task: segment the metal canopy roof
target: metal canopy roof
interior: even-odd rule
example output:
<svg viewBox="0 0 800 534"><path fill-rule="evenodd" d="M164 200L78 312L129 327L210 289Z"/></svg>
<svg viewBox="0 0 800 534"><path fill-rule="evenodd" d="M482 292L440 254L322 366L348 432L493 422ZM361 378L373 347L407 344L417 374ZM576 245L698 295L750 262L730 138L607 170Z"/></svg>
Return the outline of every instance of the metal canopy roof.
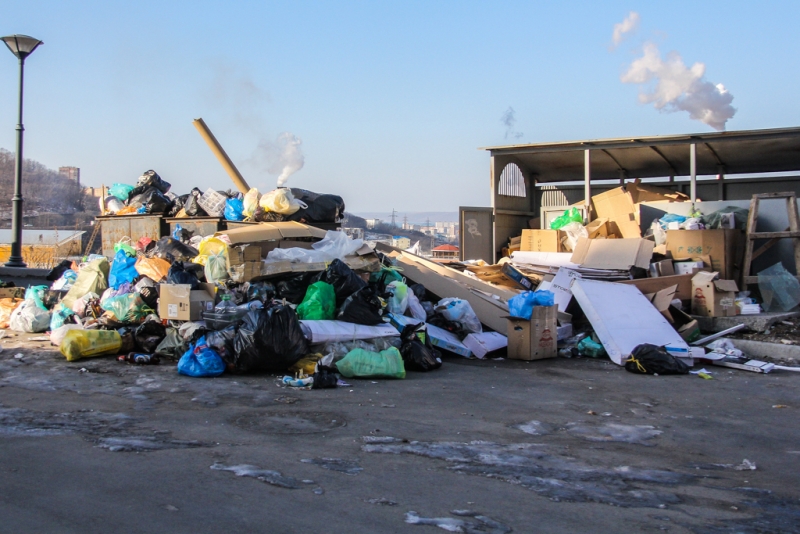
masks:
<svg viewBox="0 0 800 534"><path fill-rule="evenodd" d="M512 160L522 166L539 182L575 181L584 179L584 150L591 149L591 180L685 176L690 174L690 144L697 144L696 171L698 175L733 174L800 171L800 128L791 128L706 133L645 137L590 140L489 147L481 147L493 156L512 156Z"/></svg>

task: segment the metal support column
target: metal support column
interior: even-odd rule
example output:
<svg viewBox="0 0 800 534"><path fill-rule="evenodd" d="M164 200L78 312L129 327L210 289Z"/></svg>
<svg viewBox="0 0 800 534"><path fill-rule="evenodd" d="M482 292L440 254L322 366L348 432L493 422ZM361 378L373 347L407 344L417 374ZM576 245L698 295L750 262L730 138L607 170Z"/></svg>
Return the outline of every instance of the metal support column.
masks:
<svg viewBox="0 0 800 534"><path fill-rule="evenodd" d="M690 146L690 200L693 205L696 201L696 144L692 143Z"/></svg>
<svg viewBox="0 0 800 534"><path fill-rule="evenodd" d="M590 149L585 149L584 166L584 180L585 198L584 203L586 208L587 220L590 216L591 190L591 186L590 182L591 178L591 156Z"/></svg>

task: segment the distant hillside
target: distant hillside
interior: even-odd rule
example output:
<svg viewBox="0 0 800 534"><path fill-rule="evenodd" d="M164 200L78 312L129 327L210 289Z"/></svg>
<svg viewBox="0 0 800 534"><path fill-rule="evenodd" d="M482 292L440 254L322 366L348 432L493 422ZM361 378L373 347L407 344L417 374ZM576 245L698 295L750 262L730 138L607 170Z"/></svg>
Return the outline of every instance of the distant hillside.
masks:
<svg viewBox="0 0 800 534"><path fill-rule="evenodd" d="M44 165L33 160L25 159L23 163L23 170L22 193L24 201L24 208L26 212L33 211L70 214L83 210L83 192L79 184L75 181L60 175L57 171L48 168ZM15 170L15 154L7 150L0 148L0 210L9 210L14 192Z"/></svg>

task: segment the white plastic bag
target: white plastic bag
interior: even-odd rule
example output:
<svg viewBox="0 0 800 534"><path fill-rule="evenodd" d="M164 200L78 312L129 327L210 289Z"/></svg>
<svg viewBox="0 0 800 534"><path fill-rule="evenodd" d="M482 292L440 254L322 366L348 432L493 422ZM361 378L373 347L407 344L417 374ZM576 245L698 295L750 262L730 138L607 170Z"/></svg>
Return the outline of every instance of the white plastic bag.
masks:
<svg viewBox="0 0 800 534"><path fill-rule="evenodd" d="M661 226L657 220L652 222L651 227L653 234L656 247L663 244L666 242L666 232Z"/></svg>
<svg viewBox="0 0 800 534"><path fill-rule="evenodd" d="M221 280L228 278L228 274L226 264L226 253L220 253L218 254L212 254L207 257L204 269L205 275L207 282L214 284Z"/></svg>
<svg viewBox="0 0 800 534"><path fill-rule="evenodd" d="M295 213L301 208L308 208L307 204L294 198L289 188L279 188L264 194L258 203L266 210L275 212L284 215L290 215Z"/></svg>
<svg viewBox="0 0 800 534"><path fill-rule="evenodd" d="M33 299L27 299L20 304L12 313L9 322L9 328L16 331L32 333L48 331L50 323L50 313L38 307Z"/></svg>
<svg viewBox="0 0 800 534"><path fill-rule="evenodd" d="M66 335L69 330L78 329L83 329L83 326L80 324L73 324L65 324L51 332L50 337L51 344L56 346L60 346Z"/></svg>
<svg viewBox="0 0 800 534"><path fill-rule="evenodd" d="M468 301L456 298L445 298L440 300L435 309L439 313L447 320L460 323L467 331L474 333L482 333L482 326L480 322Z"/></svg>
<svg viewBox="0 0 800 534"><path fill-rule="evenodd" d="M267 256L267 262L290 261L304 263L329 262L335 259L344 259L346 256L354 253L363 246L363 240L359 239L353 240L344 232L328 230L324 239L312 245L313 249L292 248L284 249L277 248L269 252Z"/></svg>
<svg viewBox="0 0 800 534"><path fill-rule="evenodd" d="M75 300L72 306L72 310L78 317L83 318L86 316L86 308L87 304L90 300L99 298L96 293L90 292L79 298Z"/></svg>
<svg viewBox="0 0 800 534"><path fill-rule="evenodd" d="M574 250L578 240L581 237L588 239L589 235L587 230L581 223L575 222L571 222L560 228L559 230L566 232L566 245L571 251Z"/></svg>
<svg viewBox="0 0 800 534"><path fill-rule="evenodd" d="M261 196L256 188L252 188L244 195L243 202L243 215L245 218L249 218L253 216L258 206Z"/></svg>
<svg viewBox="0 0 800 534"><path fill-rule="evenodd" d="M408 291L408 307L406 311L408 315L420 321L425 322L427 319L427 314L416 295L413 291Z"/></svg>
<svg viewBox="0 0 800 534"><path fill-rule="evenodd" d="M393 314L403 315L408 307L410 291L405 283L397 281L394 281L386 286L386 291L392 294L387 303L388 311Z"/></svg>

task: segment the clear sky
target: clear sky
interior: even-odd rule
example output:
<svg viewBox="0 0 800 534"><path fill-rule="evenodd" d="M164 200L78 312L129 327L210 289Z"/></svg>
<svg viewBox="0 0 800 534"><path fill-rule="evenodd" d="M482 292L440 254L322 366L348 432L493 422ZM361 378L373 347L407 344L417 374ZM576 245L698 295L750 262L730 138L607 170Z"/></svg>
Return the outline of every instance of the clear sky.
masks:
<svg viewBox="0 0 800 534"><path fill-rule="evenodd" d="M26 60L25 155L54 168L64 165L80 166L84 185L131 183L146 169L156 169L180 195L193 187L225 189L233 186L192 125L192 118L203 117L251 185L263 191L275 188L277 174L270 174L270 151L280 134L288 131L302 140L303 168L290 177L286 185L342 195L350 211L455 211L458 206L489 206L489 157L477 147L532 142L714 131L711 125L689 118L695 102L708 97L736 109L723 126L731 130L800 126L800 108L797 104L800 1L747 1L593 2L349 1L62 1L27 0L3 3L0 34L28 34L46 42ZM17 108L17 61L8 51L0 50L0 146L13 151ZM668 52L677 52L683 61L668 60ZM614 46L614 26L629 21L617 30L618 46ZM727 93L716 94L715 84L723 84Z"/></svg>

